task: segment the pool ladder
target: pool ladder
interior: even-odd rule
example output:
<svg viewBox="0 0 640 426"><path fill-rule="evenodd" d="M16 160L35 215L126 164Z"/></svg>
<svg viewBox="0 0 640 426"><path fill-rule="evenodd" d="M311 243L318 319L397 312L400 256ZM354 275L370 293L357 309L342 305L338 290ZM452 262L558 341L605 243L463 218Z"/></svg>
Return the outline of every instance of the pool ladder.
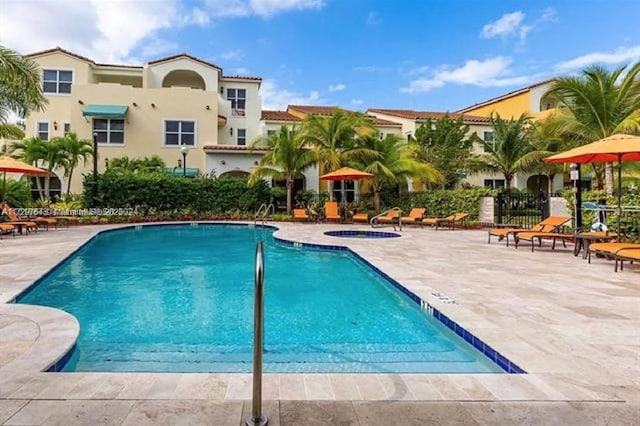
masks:
<svg viewBox="0 0 640 426"><path fill-rule="evenodd" d="M269 204L263 203L256 212L254 218L254 227L260 219L263 226L269 218L269 213L275 214L275 207L273 203Z"/></svg>
<svg viewBox="0 0 640 426"><path fill-rule="evenodd" d="M259 241L256 247L254 285L255 289L254 312L254 335L253 358L253 382L252 411L251 415L245 419L245 426L266 426L268 423L268 417L262 413L262 375L263 335L264 329L263 325L264 315L264 255L263 242Z"/></svg>
<svg viewBox="0 0 640 426"><path fill-rule="evenodd" d="M371 218L370 223L371 227L374 228L381 226L378 222L378 218L385 216L390 212L394 211L398 211L399 212L397 225L398 225L398 229L396 229L396 224L392 220L391 224L395 232L397 230L402 231L402 219L401 221L402 212L400 208L398 207L394 207L383 212Z"/></svg>

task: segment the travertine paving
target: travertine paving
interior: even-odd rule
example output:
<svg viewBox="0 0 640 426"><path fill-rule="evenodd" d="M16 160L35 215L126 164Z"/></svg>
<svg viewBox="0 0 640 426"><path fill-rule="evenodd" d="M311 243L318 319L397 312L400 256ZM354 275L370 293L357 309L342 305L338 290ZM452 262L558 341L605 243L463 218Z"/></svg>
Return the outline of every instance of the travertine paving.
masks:
<svg viewBox="0 0 640 426"><path fill-rule="evenodd" d="M611 263L598 258L590 265L570 253L571 249L516 249L497 242L487 245L485 231L455 231L403 228L401 239L365 240L328 237L322 232L332 229L368 229L343 225L278 224L276 236L293 241L347 246L526 370L529 374L428 375L382 374L266 374L264 385L265 411L270 410L281 424L424 424L428 422L470 424L555 424L640 424L640 267L633 265L616 274ZM238 424L251 394L251 377L243 374L42 373L71 347L80 328L72 316L51 308L6 304L102 228L86 226L46 232L0 241L0 424Z"/></svg>

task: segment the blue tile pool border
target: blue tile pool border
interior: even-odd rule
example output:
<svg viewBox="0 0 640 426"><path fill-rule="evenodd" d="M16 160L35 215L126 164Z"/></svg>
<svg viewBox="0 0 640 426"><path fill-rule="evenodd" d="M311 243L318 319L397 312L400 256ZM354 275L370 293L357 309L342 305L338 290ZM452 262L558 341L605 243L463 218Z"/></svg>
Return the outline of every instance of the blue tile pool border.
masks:
<svg viewBox="0 0 640 426"><path fill-rule="evenodd" d="M417 304L428 314L432 316L483 354L507 373L512 374L526 374L526 371L487 344L481 339L477 337L456 322L447 317L447 316L414 293L403 286L384 272L369 262L357 253L345 246L305 243L293 241L274 236L274 240L282 244L298 248L305 248L317 250L348 252L357 259L375 272Z"/></svg>
<svg viewBox="0 0 640 426"><path fill-rule="evenodd" d="M324 236L325 235L333 237L358 238L382 239L391 238L397 238L401 236L400 234L390 232L372 231L341 230L336 231L330 231L324 232Z"/></svg>
<svg viewBox="0 0 640 426"><path fill-rule="evenodd" d="M467 330L402 285L358 254L346 246L306 243L289 240L272 235L275 242L293 247L327 251L347 252L366 266L375 272L417 304L428 314L432 316L478 350L508 374L527 374L524 370ZM134 224L99 231L85 242L73 251L16 296L10 303L18 303L39 284L58 269L69 259L93 241L102 234L134 229L142 229L142 227L165 227L180 226L184 227L213 226L225 226L250 227L279 230L278 226L268 225L258 225L247 223L221 222L179 222L175 223L154 223ZM45 371L50 372L61 372L77 348L75 343Z"/></svg>

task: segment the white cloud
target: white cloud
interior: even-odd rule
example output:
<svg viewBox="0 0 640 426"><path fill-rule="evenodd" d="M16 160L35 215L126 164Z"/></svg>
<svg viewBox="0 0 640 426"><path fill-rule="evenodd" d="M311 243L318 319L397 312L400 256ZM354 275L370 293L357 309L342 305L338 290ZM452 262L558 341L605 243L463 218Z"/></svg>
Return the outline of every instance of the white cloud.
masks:
<svg viewBox="0 0 640 426"><path fill-rule="evenodd" d="M426 66L421 66L410 69L408 72L409 75L422 75L427 73L431 68L432 67Z"/></svg>
<svg viewBox="0 0 640 426"><path fill-rule="evenodd" d="M292 104L312 105L319 104L323 102L318 91L310 91L307 95L296 92L293 92L279 87L276 81L269 79L263 81L261 87L260 92L262 99L262 105L263 109L285 109L287 105Z"/></svg>
<svg viewBox="0 0 640 426"><path fill-rule="evenodd" d="M486 24L483 28L481 34L483 38L493 38L499 36L515 35L519 34L521 26L526 15L520 11L504 14L501 18L496 21Z"/></svg>
<svg viewBox="0 0 640 426"><path fill-rule="evenodd" d="M559 71L567 71L575 69L582 68L595 63L612 65L627 62L632 62L640 60L640 45L628 47L621 47L611 52L595 52L587 54L556 64L555 68Z"/></svg>
<svg viewBox="0 0 640 426"><path fill-rule="evenodd" d="M381 24L382 22L380 15L376 12L372 11L368 13L366 20L366 24L370 26L376 26Z"/></svg>
<svg viewBox="0 0 640 426"><path fill-rule="evenodd" d="M524 84L529 81L529 77L525 76L513 76L510 67L512 60L509 58L499 56L483 60L468 59L463 66L456 68L452 68L448 66L443 66L436 71L428 78L421 78L410 81L409 87L401 88L400 92L411 94L426 92L443 86L447 84L468 85L483 87L500 87Z"/></svg>
<svg viewBox="0 0 640 426"><path fill-rule="evenodd" d="M355 98L351 100L351 104L355 106L358 106L363 104L365 102L361 99Z"/></svg>
<svg viewBox="0 0 640 426"><path fill-rule="evenodd" d="M222 59L229 61L234 60L240 60L244 58L244 52L239 49L235 49L237 50L233 50L225 52L220 55Z"/></svg>
<svg viewBox="0 0 640 426"><path fill-rule="evenodd" d="M249 74L249 70L247 68L241 67L237 67L232 69L232 72L237 75L247 75Z"/></svg>
<svg viewBox="0 0 640 426"><path fill-rule="evenodd" d="M554 8L550 7L547 7L541 11L541 15L539 19L540 21L545 22L557 22L558 20L557 12Z"/></svg>
<svg viewBox="0 0 640 426"><path fill-rule="evenodd" d="M281 13L293 10L318 9L324 6L324 0L207 0L206 5L211 14L217 17L235 17L253 15L257 15L266 18Z"/></svg>
<svg viewBox="0 0 640 426"><path fill-rule="evenodd" d="M147 53L152 51L173 50L175 45L161 49L163 41L156 34L161 30L190 25L205 25L208 21L208 16L202 9L185 7L179 0L165 0L160 8L156 2L147 1L127 0L105 2L100 0L79 1L71 0L27 1L9 0L3 2L3 18L0 27L0 38L5 45L23 53L27 53L59 46L101 62L130 62L135 49L142 47L140 53L144 55L144 44L150 43L155 46L146 49Z"/></svg>
<svg viewBox="0 0 640 426"><path fill-rule="evenodd" d="M329 85L328 88L329 92L337 92L345 90L347 86L346 85L342 83L340 83L333 85Z"/></svg>

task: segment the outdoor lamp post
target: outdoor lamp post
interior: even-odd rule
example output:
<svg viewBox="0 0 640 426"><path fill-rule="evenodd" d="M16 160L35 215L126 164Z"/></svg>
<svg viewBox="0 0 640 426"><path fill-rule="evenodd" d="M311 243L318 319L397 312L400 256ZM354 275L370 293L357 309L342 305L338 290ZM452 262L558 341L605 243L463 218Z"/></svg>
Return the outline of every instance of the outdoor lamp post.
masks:
<svg viewBox="0 0 640 426"><path fill-rule="evenodd" d="M577 230L582 227L582 212L581 208L582 204L582 198L581 175L580 164L572 163L570 166L570 177L574 184L575 198L575 203L574 207L575 211L575 224L574 228Z"/></svg>
<svg viewBox="0 0 640 426"><path fill-rule="evenodd" d="M186 177L186 158L188 153L188 149L186 146L182 146L181 148L181 152L183 157L182 166L183 164L183 177Z"/></svg>
<svg viewBox="0 0 640 426"><path fill-rule="evenodd" d="M98 136L97 132L93 132L93 175L92 198L92 208L97 208L98 188L98 142L97 138Z"/></svg>

